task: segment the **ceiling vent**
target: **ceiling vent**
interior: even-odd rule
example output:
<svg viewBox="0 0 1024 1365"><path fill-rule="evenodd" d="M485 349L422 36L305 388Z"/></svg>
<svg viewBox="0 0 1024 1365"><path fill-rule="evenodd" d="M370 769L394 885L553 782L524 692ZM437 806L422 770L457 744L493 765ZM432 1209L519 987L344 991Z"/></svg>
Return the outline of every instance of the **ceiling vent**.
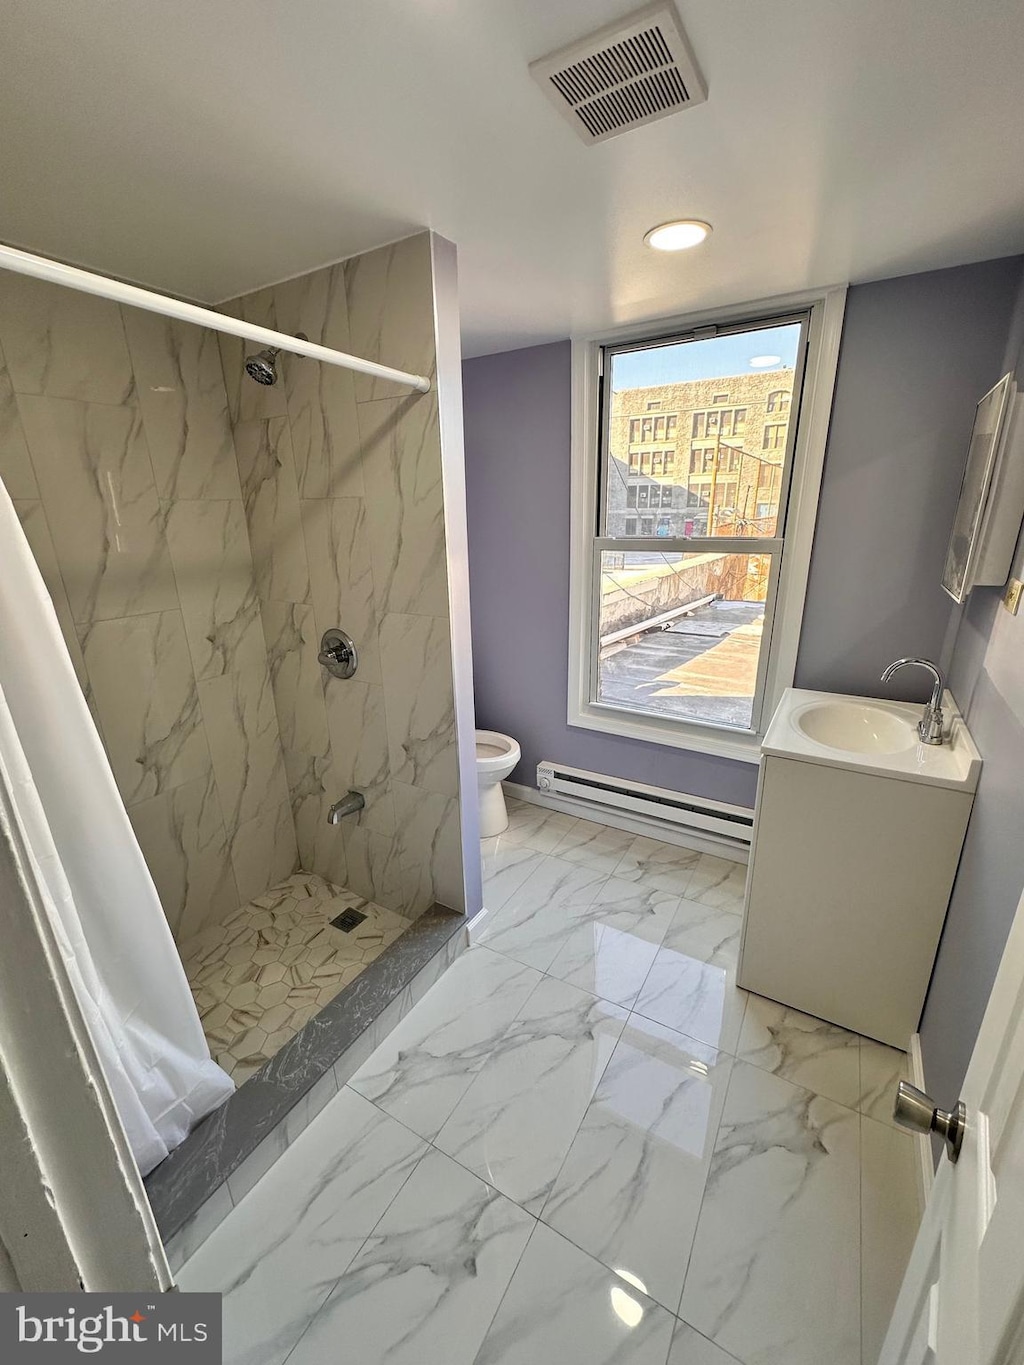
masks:
<svg viewBox="0 0 1024 1365"><path fill-rule="evenodd" d="M568 120L585 143L598 143L706 101L707 89L673 6L660 0L530 65L530 72L563 117Z"/></svg>

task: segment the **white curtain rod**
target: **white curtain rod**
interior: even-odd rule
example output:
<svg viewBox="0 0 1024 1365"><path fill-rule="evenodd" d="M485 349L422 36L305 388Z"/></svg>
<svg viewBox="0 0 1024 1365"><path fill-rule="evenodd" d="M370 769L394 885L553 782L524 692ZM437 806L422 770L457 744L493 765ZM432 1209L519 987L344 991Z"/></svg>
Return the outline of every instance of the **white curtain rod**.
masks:
<svg viewBox="0 0 1024 1365"><path fill-rule="evenodd" d="M427 377L406 372L231 317L227 315L4 245L0 244L0 267L62 286L93 294L123 304L162 314L166 316L378 378L405 384L420 392L428 392L432 384Z"/></svg>

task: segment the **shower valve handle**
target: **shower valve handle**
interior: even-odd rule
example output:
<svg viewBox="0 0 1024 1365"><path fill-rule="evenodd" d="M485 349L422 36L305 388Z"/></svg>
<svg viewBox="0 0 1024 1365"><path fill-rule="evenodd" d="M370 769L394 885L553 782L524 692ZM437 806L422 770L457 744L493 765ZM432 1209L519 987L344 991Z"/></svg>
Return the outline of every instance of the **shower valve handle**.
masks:
<svg viewBox="0 0 1024 1365"><path fill-rule="evenodd" d="M355 673L358 663L357 649L351 638L341 629L328 629L323 635L318 656L318 660L332 676L342 679L351 678Z"/></svg>
<svg viewBox="0 0 1024 1365"><path fill-rule="evenodd" d="M318 656L320 662L326 666L333 664L342 664L347 663L351 656L351 651L339 643L331 648L321 649Z"/></svg>

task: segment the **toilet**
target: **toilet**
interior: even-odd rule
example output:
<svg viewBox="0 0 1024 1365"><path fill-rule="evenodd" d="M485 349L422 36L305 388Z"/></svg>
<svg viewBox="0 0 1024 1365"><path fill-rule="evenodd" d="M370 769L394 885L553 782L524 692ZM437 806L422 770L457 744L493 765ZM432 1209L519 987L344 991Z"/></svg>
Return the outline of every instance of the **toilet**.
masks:
<svg viewBox="0 0 1024 1365"><path fill-rule="evenodd" d="M520 761L521 753L519 743L507 736L496 732L476 730L476 759L480 805L480 838L492 837L503 832L508 827L508 816L501 783Z"/></svg>

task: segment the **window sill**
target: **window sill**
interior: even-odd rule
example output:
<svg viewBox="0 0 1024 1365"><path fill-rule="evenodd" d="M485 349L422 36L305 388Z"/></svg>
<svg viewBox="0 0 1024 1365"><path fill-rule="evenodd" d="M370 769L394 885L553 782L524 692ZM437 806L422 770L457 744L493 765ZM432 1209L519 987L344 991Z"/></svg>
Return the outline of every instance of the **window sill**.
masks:
<svg viewBox="0 0 1024 1365"><path fill-rule="evenodd" d="M567 723L571 726L715 756L755 765L759 764L761 736L750 732L725 731L703 726L691 726L639 715L633 715L617 709L591 704L570 712Z"/></svg>

